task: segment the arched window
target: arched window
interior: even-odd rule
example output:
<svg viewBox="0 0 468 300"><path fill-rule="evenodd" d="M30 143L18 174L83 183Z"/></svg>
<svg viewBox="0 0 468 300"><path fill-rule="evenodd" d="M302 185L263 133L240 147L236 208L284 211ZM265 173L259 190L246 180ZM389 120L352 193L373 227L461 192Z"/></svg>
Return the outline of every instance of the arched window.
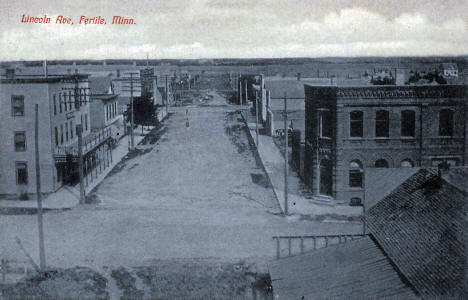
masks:
<svg viewBox="0 0 468 300"><path fill-rule="evenodd" d="M453 111L449 109L442 109L439 113L439 136L452 136L453 134Z"/></svg>
<svg viewBox="0 0 468 300"><path fill-rule="evenodd" d="M353 137L363 137L363 112L361 111L352 111L350 114L350 136Z"/></svg>
<svg viewBox="0 0 468 300"><path fill-rule="evenodd" d="M414 137L415 135L415 112L411 110L405 110L401 112L401 136L408 137Z"/></svg>
<svg viewBox="0 0 468 300"><path fill-rule="evenodd" d="M389 137L389 115L388 111L382 110L376 112L375 125L375 133L376 137Z"/></svg>
<svg viewBox="0 0 468 300"><path fill-rule="evenodd" d="M414 167L414 166L413 162L409 159L404 159L406 160L402 160L400 166L402 167L406 167L410 168Z"/></svg>
<svg viewBox="0 0 468 300"><path fill-rule="evenodd" d="M388 162L384 159L378 159L375 163L375 167L378 168L388 168L389 166Z"/></svg>
<svg viewBox="0 0 468 300"><path fill-rule="evenodd" d="M362 187L363 185L363 171L361 162L358 160L354 160L350 162L349 169L349 186L352 187Z"/></svg>
<svg viewBox="0 0 468 300"><path fill-rule="evenodd" d="M350 206L362 206L362 199L358 197L354 197L350 199Z"/></svg>

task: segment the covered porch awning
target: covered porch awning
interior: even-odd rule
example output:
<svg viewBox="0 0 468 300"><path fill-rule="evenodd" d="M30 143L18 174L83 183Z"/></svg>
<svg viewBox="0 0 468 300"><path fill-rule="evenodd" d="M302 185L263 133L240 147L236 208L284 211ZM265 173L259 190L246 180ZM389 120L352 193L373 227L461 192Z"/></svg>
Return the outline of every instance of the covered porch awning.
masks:
<svg viewBox="0 0 468 300"><path fill-rule="evenodd" d="M96 149L103 144L112 141L112 133L110 128L104 128L104 129L91 133L83 138L83 156L91 152ZM63 163L71 160L74 161L78 161L78 143L77 141L72 144L67 146L62 147L58 147L55 149L54 158L56 163Z"/></svg>

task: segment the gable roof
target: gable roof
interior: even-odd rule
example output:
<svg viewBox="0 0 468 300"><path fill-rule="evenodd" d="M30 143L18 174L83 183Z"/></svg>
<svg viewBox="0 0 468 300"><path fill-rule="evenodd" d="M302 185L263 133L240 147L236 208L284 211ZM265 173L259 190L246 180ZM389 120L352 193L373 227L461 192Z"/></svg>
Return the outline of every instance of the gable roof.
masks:
<svg viewBox="0 0 468 300"><path fill-rule="evenodd" d="M419 168L366 168L365 171L365 209L368 210L389 194L396 188L417 172L419 171Z"/></svg>
<svg viewBox="0 0 468 300"><path fill-rule="evenodd" d="M368 229L386 254L417 291L425 298L433 298L443 296L455 297L462 294L466 263L465 243L463 237L467 224L466 216L467 206L467 201L461 191L438 176L436 170L422 169L412 176L396 189L368 211L365 216Z"/></svg>
<svg viewBox="0 0 468 300"><path fill-rule="evenodd" d="M276 297L280 299L320 299L413 299L418 298L411 288L403 281L385 255L369 236L309 252L302 255L272 261L269 266L273 289Z"/></svg>
<svg viewBox="0 0 468 300"><path fill-rule="evenodd" d="M89 77L89 86L91 94L108 94L110 89L112 86L112 81L110 77L106 76L92 76L94 77Z"/></svg>
<svg viewBox="0 0 468 300"><path fill-rule="evenodd" d="M454 70L458 70L458 68L457 64L453 63L442 63L442 67L443 69Z"/></svg>

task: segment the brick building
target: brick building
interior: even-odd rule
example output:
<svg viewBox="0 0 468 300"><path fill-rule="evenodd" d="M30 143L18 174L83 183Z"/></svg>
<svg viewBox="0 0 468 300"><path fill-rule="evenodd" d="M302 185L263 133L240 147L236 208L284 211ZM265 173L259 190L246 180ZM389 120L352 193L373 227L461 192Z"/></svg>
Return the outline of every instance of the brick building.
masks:
<svg viewBox="0 0 468 300"><path fill-rule="evenodd" d="M422 168L393 188L387 195L380 199L365 213L366 235L362 237L353 237L339 236L338 243L325 245L316 249L270 262L268 267L271 277L275 299L443 299L466 299L468 283L466 275L467 251L466 229L468 224L468 203L466 181L468 169L456 167L440 172L432 168ZM329 236L326 241L332 240L333 236Z"/></svg>
<svg viewBox="0 0 468 300"><path fill-rule="evenodd" d="M306 183L315 195L325 195L328 200L338 203L360 204L363 200L365 168L431 167L444 163L454 166L466 165L467 160L466 123L467 118L465 89L464 85L398 86L369 86L363 87L315 86L305 84L306 103L305 128L305 173Z"/></svg>
<svg viewBox="0 0 468 300"><path fill-rule="evenodd" d="M54 192L64 184L66 173L72 172L71 168L66 170L66 157L70 149L76 148L77 140L76 125L82 124L84 138L91 133L88 82L88 75L79 74L67 75L43 75L19 76L15 74L15 70L6 70L0 81L0 104L2 108L0 112L0 134L2 141L0 148L0 196L8 198L17 198L22 195L36 193L35 170L35 151L34 136L35 104L38 104L39 124L39 142L42 192L47 193Z"/></svg>

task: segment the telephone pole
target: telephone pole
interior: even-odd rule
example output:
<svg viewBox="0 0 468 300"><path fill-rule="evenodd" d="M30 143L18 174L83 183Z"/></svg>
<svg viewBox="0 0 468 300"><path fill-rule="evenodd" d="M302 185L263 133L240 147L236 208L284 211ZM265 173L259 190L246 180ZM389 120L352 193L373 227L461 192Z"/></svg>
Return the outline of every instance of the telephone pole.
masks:
<svg viewBox="0 0 468 300"><path fill-rule="evenodd" d="M78 138L78 162L79 174L80 194L80 201L79 199L80 204L84 204L85 202L85 193L84 182L83 161L83 139L82 134L83 129L82 124L77 124L76 127L76 131Z"/></svg>
<svg viewBox="0 0 468 300"><path fill-rule="evenodd" d="M245 82L245 105L248 105L248 96L247 83L247 79Z"/></svg>
<svg viewBox="0 0 468 300"><path fill-rule="evenodd" d="M284 133L285 139L285 158L284 179L284 204L285 208L284 211L285 215L288 215L288 135L287 120L288 116L287 115L287 93L285 93L284 96L284 121L285 135Z"/></svg>
<svg viewBox="0 0 468 300"><path fill-rule="evenodd" d="M130 73L130 91L131 109L131 143L130 150L134 150L134 113L133 94L133 73Z"/></svg>
<svg viewBox="0 0 468 300"><path fill-rule="evenodd" d="M168 113L168 77L166 74L165 79L165 99L166 109L166 113Z"/></svg>
<svg viewBox="0 0 468 300"><path fill-rule="evenodd" d="M37 195L38 217L38 224L39 242L39 246L40 268L41 272L45 271L46 264L45 257L44 237L43 226L43 218L41 190L40 173L40 168L39 145L39 132L38 117L39 119L38 110L38 104L35 104L35 157L36 179L36 191Z"/></svg>
<svg viewBox="0 0 468 300"><path fill-rule="evenodd" d="M258 123L259 119L258 114L258 91L256 91L255 96L256 96L255 101L256 99L256 142L257 148L258 150L259 142L259 138Z"/></svg>

